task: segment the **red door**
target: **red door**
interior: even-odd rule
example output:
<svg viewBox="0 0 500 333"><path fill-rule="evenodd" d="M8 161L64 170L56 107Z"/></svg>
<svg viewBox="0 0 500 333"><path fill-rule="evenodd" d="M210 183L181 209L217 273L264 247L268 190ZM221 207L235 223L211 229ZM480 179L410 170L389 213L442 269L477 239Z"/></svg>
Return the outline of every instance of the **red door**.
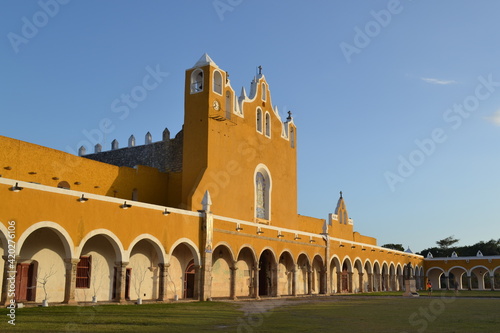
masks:
<svg viewBox="0 0 500 333"><path fill-rule="evenodd" d="M21 263L17 264L16 269L16 295L15 300L19 302L22 301L35 301L36 297L36 277L37 265L36 261L31 263Z"/></svg>

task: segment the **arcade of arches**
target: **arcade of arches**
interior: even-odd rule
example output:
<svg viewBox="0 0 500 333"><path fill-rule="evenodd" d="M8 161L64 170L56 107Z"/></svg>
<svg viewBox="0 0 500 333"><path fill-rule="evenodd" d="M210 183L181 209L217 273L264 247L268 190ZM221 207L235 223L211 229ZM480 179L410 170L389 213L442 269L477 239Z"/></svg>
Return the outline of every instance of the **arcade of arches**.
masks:
<svg viewBox="0 0 500 333"><path fill-rule="evenodd" d="M405 267L410 267L417 289L423 289L428 278L436 288L499 289L500 257L439 259L426 259L409 251L398 251L377 246L377 239L354 231L354 221L349 216L342 193L326 219L298 215L297 158L299 135L291 111L285 119L272 103L270 86L261 70L252 80L248 95L244 89L237 95L226 73L205 53L186 73L183 128L173 139L166 128L161 141L153 142L149 131L142 146L135 146L135 136L129 140L129 147L119 148L115 139L110 151L102 151L101 144L96 144L94 154L85 154L85 146L79 152L79 156L10 138L0 136L0 254L4 260L0 261L1 302L9 302L12 297L19 302L79 303L97 301L127 302L137 299L163 301L172 299L251 298L403 290Z"/></svg>

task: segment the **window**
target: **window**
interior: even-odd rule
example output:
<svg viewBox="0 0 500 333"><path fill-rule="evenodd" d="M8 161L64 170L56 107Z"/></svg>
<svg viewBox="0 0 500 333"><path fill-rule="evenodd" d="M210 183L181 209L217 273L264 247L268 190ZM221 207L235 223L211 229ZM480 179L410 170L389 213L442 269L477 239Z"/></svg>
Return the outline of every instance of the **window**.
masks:
<svg viewBox="0 0 500 333"><path fill-rule="evenodd" d="M203 91L203 72L201 69L197 69L193 71L191 75L191 93L195 93Z"/></svg>
<svg viewBox="0 0 500 333"><path fill-rule="evenodd" d="M257 109L256 120L256 124L257 130L258 132L262 133L262 112L260 108Z"/></svg>
<svg viewBox="0 0 500 333"><path fill-rule="evenodd" d="M269 171L265 165L262 164L258 166L255 175L255 217L260 219L270 220L270 209L271 185L271 179L269 175Z"/></svg>
<svg viewBox="0 0 500 333"><path fill-rule="evenodd" d="M258 172L256 178L256 187L257 195L256 202L257 202L256 207L256 217L265 219L266 218L265 209L265 192L266 184L265 179L262 173Z"/></svg>
<svg viewBox="0 0 500 333"><path fill-rule="evenodd" d="M265 101L266 99L266 87L265 83L263 83L261 84L262 94L262 100Z"/></svg>
<svg viewBox="0 0 500 333"><path fill-rule="evenodd" d="M80 259L79 263L77 264L76 283L76 288L90 288L91 266L91 256L81 256Z"/></svg>
<svg viewBox="0 0 500 333"><path fill-rule="evenodd" d="M220 72L216 71L214 72L213 83L213 90L214 92L219 94L222 95L222 76Z"/></svg>
<svg viewBox="0 0 500 333"><path fill-rule="evenodd" d="M266 111L265 118L265 135L268 137L272 136L271 135L270 126L271 126L270 121L270 114L267 112Z"/></svg>

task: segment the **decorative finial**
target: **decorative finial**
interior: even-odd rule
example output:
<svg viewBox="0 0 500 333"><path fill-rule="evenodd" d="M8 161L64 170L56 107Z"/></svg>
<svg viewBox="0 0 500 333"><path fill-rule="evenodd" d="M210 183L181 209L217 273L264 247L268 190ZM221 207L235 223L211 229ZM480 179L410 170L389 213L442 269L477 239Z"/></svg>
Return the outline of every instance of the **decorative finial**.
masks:
<svg viewBox="0 0 500 333"><path fill-rule="evenodd" d="M340 198L342 198L342 191L340 191Z"/></svg>
<svg viewBox="0 0 500 333"><path fill-rule="evenodd" d="M292 118L292 112L290 111L288 111L288 115L287 119L289 122Z"/></svg>
<svg viewBox="0 0 500 333"><path fill-rule="evenodd" d="M262 66L260 65L258 66L259 72L258 74L261 75L262 73Z"/></svg>

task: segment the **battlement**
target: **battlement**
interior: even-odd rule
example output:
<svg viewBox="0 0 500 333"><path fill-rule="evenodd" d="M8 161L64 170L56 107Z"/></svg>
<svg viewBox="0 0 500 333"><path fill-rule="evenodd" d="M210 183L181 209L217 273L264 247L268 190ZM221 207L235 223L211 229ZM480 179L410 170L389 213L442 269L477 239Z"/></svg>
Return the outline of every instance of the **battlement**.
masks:
<svg viewBox="0 0 500 333"><path fill-rule="evenodd" d="M119 166L134 167L138 165L142 165L156 168L160 171L165 172L178 172L182 171L183 130L176 134L175 138L171 139L169 130L166 127L161 141L153 142L151 133L149 131L145 136L145 144L137 146L135 136L131 135L128 141L128 146L123 148L119 148L119 144L116 139L111 142L111 151L102 151L102 145L96 144L94 153L90 154L86 154L85 146L80 147L78 155L93 160Z"/></svg>

